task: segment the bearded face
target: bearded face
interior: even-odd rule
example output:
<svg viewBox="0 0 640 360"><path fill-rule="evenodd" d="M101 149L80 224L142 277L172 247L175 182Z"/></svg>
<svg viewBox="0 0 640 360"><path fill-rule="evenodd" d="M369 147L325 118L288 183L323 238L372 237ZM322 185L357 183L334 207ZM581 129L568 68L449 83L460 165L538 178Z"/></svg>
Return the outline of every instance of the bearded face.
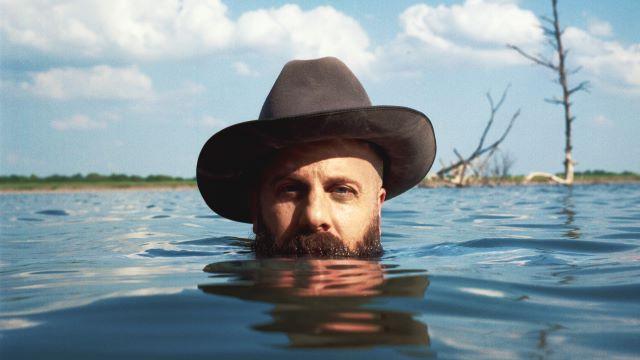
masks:
<svg viewBox="0 0 640 360"><path fill-rule="evenodd" d="M357 245L355 249L351 249L345 245L344 241L331 233L325 232L313 232L302 229L287 238L277 242L274 236L265 226L262 220L258 220L258 230L255 238L254 249L259 257L288 256L336 257L350 257L367 258L378 257L382 255L383 251L380 239L379 224L380 220L377 216L372 218L367 230L364 235L362 241Z"/></svg>
<svg viewBox="0 0 640 360"><path fill-rule="evenodd" d="M281 150L267 163L260 178L254 209L254 232L256 236L255 248L259 254L268 255L356 256L363 257L378 256L382 251L380 243L380 220L382 204L386 196L386 191L382 186L383 161L369 144L354 140L332 140L305 144Z"/></svg>

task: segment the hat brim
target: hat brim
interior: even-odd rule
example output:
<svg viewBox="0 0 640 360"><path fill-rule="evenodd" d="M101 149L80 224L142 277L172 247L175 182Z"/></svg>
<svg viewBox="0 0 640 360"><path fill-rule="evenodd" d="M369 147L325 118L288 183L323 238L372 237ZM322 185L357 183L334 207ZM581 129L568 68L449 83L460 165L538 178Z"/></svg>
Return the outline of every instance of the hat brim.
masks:
<svg viewBox="0 0 640 360"><path fill-rule="evenodd" d="M298 144L333 139L351 139L367 141L378 145L385 155L383 185L387 192L388 200L416 186L426 175L434 162L436 151L436 143L432 124L426 115L410 108L394 106L371 106L371 107L337 110L276 119L247 121L230 126L213 135L202 148L197 162L197 185L202 196L209 207L218 214L231 220L248 223L252 222L250 199L252 188L260 174L260 169L268 157L278 150Z"/></svg>

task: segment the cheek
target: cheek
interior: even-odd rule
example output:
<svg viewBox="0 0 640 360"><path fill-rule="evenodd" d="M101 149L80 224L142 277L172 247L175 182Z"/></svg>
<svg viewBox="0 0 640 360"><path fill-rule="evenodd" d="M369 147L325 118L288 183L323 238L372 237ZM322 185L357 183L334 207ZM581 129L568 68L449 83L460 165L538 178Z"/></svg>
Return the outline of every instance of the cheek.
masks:
<svg viewBox="0 0 640 360"><path fill-rule="evenodd" d="M292 220L294 209L290 204L276 203L269 206L263 206L263 210L262 214L267 227L272 233L274 235L278 237L288 228Z"/></svg>
<svg viewBox="0 0 640 360"><path fill-rule="evenodd" d="M334 224L337 230L343 239L353 241L360 241L363 235L369 228L373 215L378 213L377 203L371 201L368 199L361 203L348 205L340 204L334 207Z"/></svg>

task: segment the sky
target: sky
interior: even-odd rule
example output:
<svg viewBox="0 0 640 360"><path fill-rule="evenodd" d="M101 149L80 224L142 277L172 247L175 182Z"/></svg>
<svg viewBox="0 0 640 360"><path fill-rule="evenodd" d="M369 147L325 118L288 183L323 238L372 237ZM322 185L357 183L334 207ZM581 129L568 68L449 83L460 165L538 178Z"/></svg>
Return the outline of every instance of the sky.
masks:
<svg viewBox="0 0 640 360"><path fill-rule="evenodd" d="M231 124L257 119L263 102L284 64L289 60L336 56L345 62L359 78L375 105L405 105L427 114L434 126L439 151L432 172L456 159L454 148L465 156L474 150L489 116L488 91L496 100L507 86L511 87L486 141L497 139L516 110L522 111L500 150L516 160L511 171L519 175L532 171L562 172L564 156L564 124L562 107L543 101L561 94L553 72L534 65L505 46L508 42L541 56L552 56L540 26L540 15L551 16L550 1L533 0L379 1L344 1L114 0L64 0L58 1L0 0L0 174L39 175L89 173L163 174L186 177L194 177L197 158L203 143L214 133ZM590 81L590 92L578 92L573 96L575 170L640 171L640 2L634 0L606 1L560 0L558 8L568 54L568 67L582 69L569 77L570 85Z"/></svg>

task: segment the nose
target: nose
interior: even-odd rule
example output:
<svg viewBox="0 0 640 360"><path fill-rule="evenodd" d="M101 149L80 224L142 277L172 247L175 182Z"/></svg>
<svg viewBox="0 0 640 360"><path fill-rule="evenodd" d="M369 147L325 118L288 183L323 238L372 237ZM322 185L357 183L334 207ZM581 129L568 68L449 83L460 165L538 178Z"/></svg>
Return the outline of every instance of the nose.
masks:
<svg viewBox="0 0 640 360"><path fill-rule="evenodd" d="M301 217L302 227L307 229L312 232L320 232L327 231L331 228L330 221L330 215L329 202L323 191L309 191L307 199L304 204L304 208Z"/></svg>

